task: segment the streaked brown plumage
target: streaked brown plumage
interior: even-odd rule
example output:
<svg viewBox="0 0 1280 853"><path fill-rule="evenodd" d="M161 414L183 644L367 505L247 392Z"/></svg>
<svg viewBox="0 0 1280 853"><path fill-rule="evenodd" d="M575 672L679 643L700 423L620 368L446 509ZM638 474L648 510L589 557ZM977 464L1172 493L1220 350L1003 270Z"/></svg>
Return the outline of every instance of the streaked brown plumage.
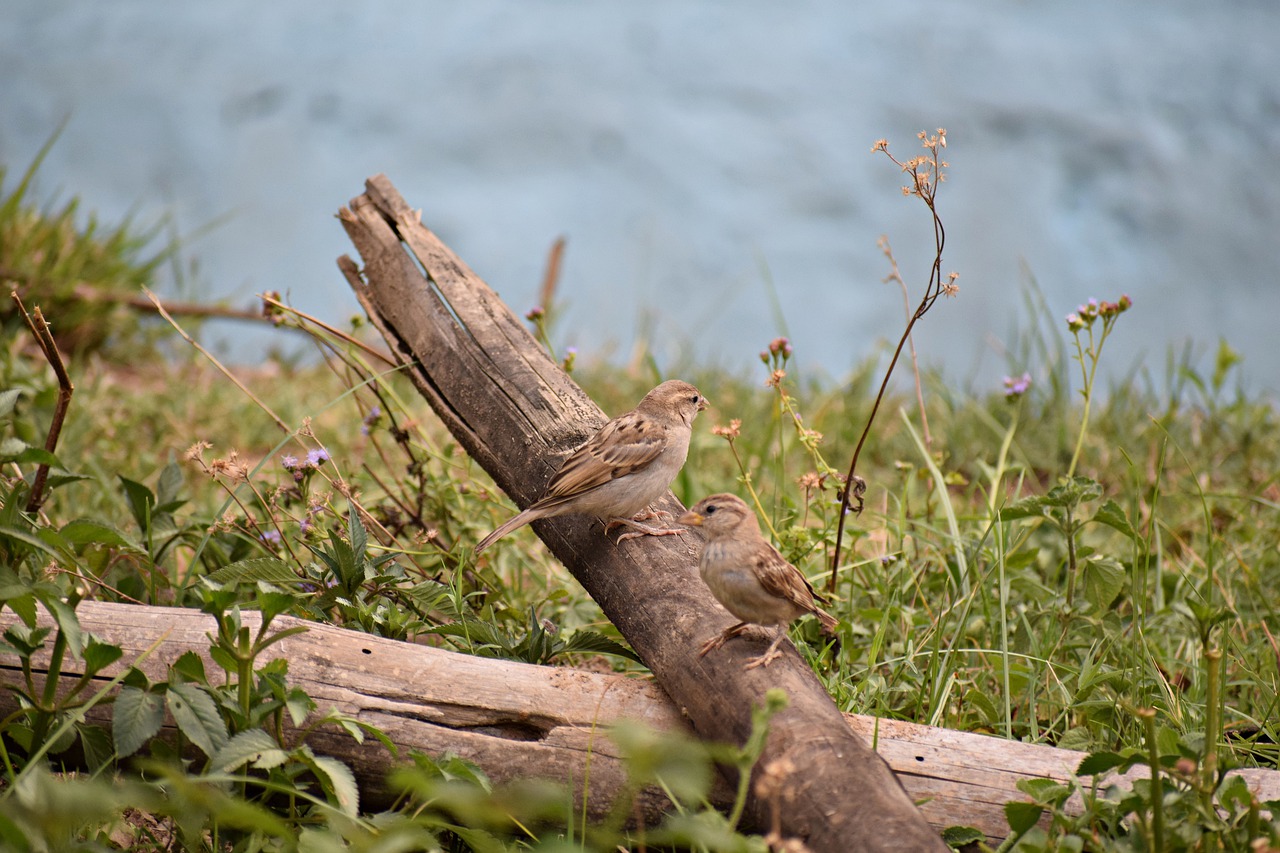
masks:
<svg viewBox="0 0 1280 853"><path fill-rule="evenodd" d="M677 520L681 523L701 527L707 536L700 558L700 575L718 601L732 614L741 621L705 643L700 650L700 656L719 648L729 639L743 632L752 624L776 627L776 637L763 655L748 661L746 668L765 666L781 655L777 648L786 635L784 626L808 612L818 617L824 633L832 633L838 624L836 619L821 609L815 601L823 601L800 571L790 563L762 536L756 516L742 500L732 494L716 494L705 498Z"/></svg>
<svg viewBox="0 0 1280 853"><path fill-rule="evenodd" d="M620 539L643 535L674 535L681 530L645 526L633 517L664 495L686 461L694 417L708 405L695 386L679 380L668 380L650 391L634 410L610 420L590 440L568 457L549 483L542 497L481 540L476 547L476 554L510 532L537 519L570 514L588 514L604 519L607 527L626 524L638 532L624 534Z"/></svg>

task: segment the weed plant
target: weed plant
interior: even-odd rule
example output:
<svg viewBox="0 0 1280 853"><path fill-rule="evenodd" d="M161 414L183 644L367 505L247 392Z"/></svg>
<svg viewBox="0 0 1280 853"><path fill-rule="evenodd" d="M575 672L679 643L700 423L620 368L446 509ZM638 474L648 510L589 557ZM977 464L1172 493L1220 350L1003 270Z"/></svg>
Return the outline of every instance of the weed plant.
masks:
<svg viewBox="0 0 1280 853"><path fill-rule="evenodd" d="M287 666L259 662L280 613L472 653L535 662L641 667L621 636L526 528L475 560L472 544L514 510L354 325L334 331L269 298L277 324L304 327L317 343L318 363L237 370L244 391L195 358L120 363L88 351L72 364L78 392L55 454L39 450L57 391L47 368L14 335L0 353L0 614L7 617L0 652L21 663L12 710L1 722L0 840L14 849L393 850L767 849L705 804L711 762L751 767L751 743L736 752L625 729L614 736L632 755L632 788L659 783L677 804L668 822L640 837L623 829L628 800L602 825L590 826L554 788L495 789L478 769L456 758L417 756L394 776L399 804L379 815L362 811L349 769L307 747L307 733L322 725L377 740L353 721L322 713L288 682ZM1274 403L1238 390L1239 359L1224 342L1209 374L1175 359L1165 387L1134 379L1098 388L1106 340L1123 333L1130 300L1088 301L1064 320L1028 286L1027 337L1011 345L1010 375L999 389L962 389L926 369L911 392L887 390L858 468L867 484L861 515L844 515L845 461L867 422L881 375L872 359L837 386L797 372L794 341L762 342L761 365L736 373L679 365L661 375L652 362L617 368L567 351L561 360L608 413L626 410L665 374L694 380L713 404L711 427L699 429L674 491L687 505L706 493L735 490L754 506L768 535L818 586L833 585L841 641L833 654L807 619L790 632L841 709L1087 752L1078 784L1039 780L1008 811L1011 850L1256 850L1277 848L1276 803L1261 803L1223 772L1234 766L1278 766L1280 649L1273 638L1280 584L1280 435ZM218 624L209 646L216 672L192 655L175 662L162 682L130 669L90 696L92 675L119 661L121 650L82 632L74 610L84 598L203 608ZM24 513L33 464L55 462L42 511ZM39 655L55 675L75 662L81 686L62 695L32 674ZM1096 775L1134 765L1150 768L1150 781L1120 790ZM88 707L114 700L111 730L85 723ZM553 305L529 312L537 334L551 346ZM181 732L176 745L154 737L166 712ZM114 256L143 277L146 270L122 243ZM262 630L247 631L240 613L260 610ZM842 515L844 549L830 574ZM961 828L949 840L979 843Z"/></svg>

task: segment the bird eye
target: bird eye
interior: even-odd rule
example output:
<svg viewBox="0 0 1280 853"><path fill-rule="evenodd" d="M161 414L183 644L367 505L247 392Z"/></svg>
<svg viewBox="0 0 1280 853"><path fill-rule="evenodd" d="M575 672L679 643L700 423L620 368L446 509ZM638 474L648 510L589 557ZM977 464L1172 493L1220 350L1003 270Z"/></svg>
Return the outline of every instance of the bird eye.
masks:
<svg viewBox="0 0 1280 853"><path fill-rule="evenodd" d="M717 511L717 506L713 504L708 506L706 509L706 514L711 515Z"/></svg>
<svg viewBox="0 0 1280 853"><path fill-rule="evenodd" d="M689 400L692 403L696 405L700 400L700 396L695 394L690 397Z"/></svg>

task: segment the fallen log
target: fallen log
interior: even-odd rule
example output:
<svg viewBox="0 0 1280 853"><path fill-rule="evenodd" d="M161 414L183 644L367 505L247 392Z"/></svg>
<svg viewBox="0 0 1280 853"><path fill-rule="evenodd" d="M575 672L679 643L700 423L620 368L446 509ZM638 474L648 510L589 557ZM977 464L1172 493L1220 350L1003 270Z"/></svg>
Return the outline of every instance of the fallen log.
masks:
<svg viewBox="0 0 1280 853"><path fill-rule="evenodd" d="M532 528L602 608L703 739L740 744L749 736L752 707L762 705L769 688L782 688L791 704L774 718L756 777L768 766L779 782L782 835L802 839L814 853L946 849L887 765L851 731L811 670L788 643L785 655L767 669L743 670L744 663L762 650L747 640L730 645L727 654L700 658L696 652L705 641L733 622L697 577L695 536L640 539L615 545L584 517L536 521ZM549 356L502 300L425 226L384 175L368 179L365 192L339 212L339 218L363 260L363 269L345 255L338 262L355 294L424 397L461 445L522 508L536 499L567 453L582 444L605 420L603 413ZM747 810L756 825L768 825L774 805L751 798ZM684 509L669 493L659 507L676 515Z"/></svg>
<svg viewBox="0 0 1280 853"><path fill-rule="evenodd" d="M637 720L658 730L690 732L686 718L652 679L485 659L279 616L272 629L309 628L268 648L259 665L280 657L289 663L289 685L301 688L316 701L321 714L334 709L382 730L403 753L416 749L437 756L450 752L474 762L498 784L519 779L544 779L563 784L592 819L604 817L623 790L625 770L607 727L623 719ZM1008 831L1002 808L1007 801L1027 799L1015 786L1027 778L1071 779L1084 753L863 716L845 715L845 725L877 748L936 831L956 824L976 827L995 843ZM208 655L208 634L215 630L214 618L195 610L85 601L76 610L83 629L125 651L122 660L100 673L87 691L90 695L158 641L157 651L137 665L151 680L165 680L169 665L190 650L204 658L211 673L217 670ZM362 744L336 729L314 731L309 740L313 747L348 764L358 779L365 807L380 808L392 800L385 773L396 762L373 740ZM1280 771L1238 770L1260 801L1280 799ZM656 825L668 803L659 791L645 789L637 797L635 819ZM0 655L0 684L18 684L23 676L18 657ZM731 804L732 791L723 784L712 791L712 804L725 809ZM69 660L60 678L65 690L81 676L77 661ZM0 716L17 710L16 696L0 689ZM90 721L109 725L110 705L104 704L89 712ZM32 666L38 681L47 671L47 654L37 654ZM17 621L13 611L0 611L0 632ZM257 631L258 614L246 611L243 622ZM1142 777L1146 769L1134 769L1119 780ZM41 624L53 628L53 621L41 612Z"/></svg>

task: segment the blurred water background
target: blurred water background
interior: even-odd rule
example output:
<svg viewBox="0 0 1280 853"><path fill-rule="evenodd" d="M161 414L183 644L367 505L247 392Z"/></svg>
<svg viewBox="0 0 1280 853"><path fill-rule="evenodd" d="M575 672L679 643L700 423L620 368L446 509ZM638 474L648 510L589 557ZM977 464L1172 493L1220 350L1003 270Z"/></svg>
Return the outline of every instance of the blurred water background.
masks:
<svg viewBox="0 0 1280 853"><path fill-rule="evenodd" d="M748 369L772 336L789 334L801 368L838 378L902 330L903 303L875 241L886 233L917 295L932 258L932 235L924 206L901 195L898 170L870 148L882 136L900 158L918 153L917 131L947 128L951 170L938 201L949 236L943 270L959 272L960 297L937 305L916 335L921 356L965 385L998 385L1001 374L1042 369L1015 341L1035 332L1024 307L1033 280L1054 328L1084 299L1133 296L1106 360L1111 382L1162 381L1167 355L1192 343L1202 364L1223 337L1244 356L1243 375L1251 389L1280 390L1280 289L1274 280L1280 229L1280 49L1280 5L1270 0L1084 0L1062 5L1015 0L887 3L660 0L642 4L566 2L248 2L4 0L0 44L0 159L11 183L65 118L66 126L38 176L40 198L76 195L108 222L130 215L143 224L168 216L197 265L182 296L250 303L252 294L277 289L302 309L339 324L358 310L333 260L352 250L333 215L373 173L386 172L431 226L519 312L532 307L552 240L568 237L555 339L589 357L629 358L638 340L667 368L686 358ZM206 330L231 358L253 358L279 341L264 329L224 324Z"/></svg>

